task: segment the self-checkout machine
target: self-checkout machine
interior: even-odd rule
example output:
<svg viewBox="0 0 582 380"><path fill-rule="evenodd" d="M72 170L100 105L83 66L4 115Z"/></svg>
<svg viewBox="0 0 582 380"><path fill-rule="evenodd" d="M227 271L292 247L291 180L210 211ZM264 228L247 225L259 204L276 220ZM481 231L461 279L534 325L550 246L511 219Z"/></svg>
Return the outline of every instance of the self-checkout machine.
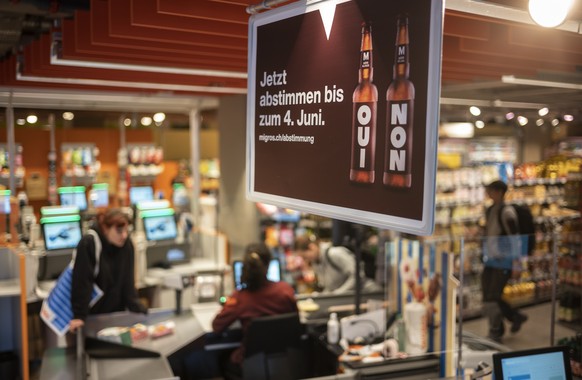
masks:
<svg viewBox="0 0 582 380"><path fill-rule="evenodd" d="M175 212L170 206L169 200L150 200L138 202L135 207L135 215L134 232L132 236L136 254L136 265L138 282L148 285L160 285L154 295L151 306L156 307L181 309L181 300L186 297L184 293L190 286L196 273L195 269L191 264L191 247L189 242L179 241Z"/></svg>
<svg viewBox="0 0 582 380"><path fill-rule="evenodd" d="M42 299L43 293L48 293L52 288L57 278L71 261L73 252L81 238L83 233L82 230L81 215L78 207L74 206L47 206L40 209L41 214L40 225L43 239L34 243L35 249L39 257L37 278L38 282L39 294Z"/></svg>

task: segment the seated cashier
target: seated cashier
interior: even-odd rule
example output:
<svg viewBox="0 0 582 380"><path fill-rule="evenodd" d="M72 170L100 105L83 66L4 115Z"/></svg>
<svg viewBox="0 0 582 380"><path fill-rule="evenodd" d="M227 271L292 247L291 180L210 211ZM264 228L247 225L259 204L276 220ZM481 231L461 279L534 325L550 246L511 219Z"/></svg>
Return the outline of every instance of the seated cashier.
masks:
<svg viewBox="0 0 582 380"><path fill-rule="evenodd" d="M282 314L298 311L293 288L285 282L272 282L267 279L267 271L271 257L270 249L263 243L255 243L247 246L245 250L241 280L244 285L241 290L235 290L227 299L222 309L213 321L212 325L214 333L221 333L237 320L241 323L243 335L253 319L262 316ZM212 357L207 350L204 355L199 353L190 356L186 365L191 379L207 378L220 376L220 358L216 356ZM221 363L238 372L244 358L244 347L240 346L229 354L229 358Z"/></svg>
<svg viewBox="0 0 582 380"><path fill-rule="evenodd" d="M96 232L102 246L99 262L99 272L95 279L94 274L96 259L94 235L87 234L81 238L76 249L76 256L73 271L72 282L71 299L73 318L70 323L70 330L75 331L78 327L83 326L86 318L89 314L98 314L129 310L129 311L145 313L147 309L139 301L134 279L134 248L128 232L130 221L129 216L118 209L109 209L98 214L96 226L92 228ZM89 306L94 283L103 291L103 295L93 306Z"/></svg>

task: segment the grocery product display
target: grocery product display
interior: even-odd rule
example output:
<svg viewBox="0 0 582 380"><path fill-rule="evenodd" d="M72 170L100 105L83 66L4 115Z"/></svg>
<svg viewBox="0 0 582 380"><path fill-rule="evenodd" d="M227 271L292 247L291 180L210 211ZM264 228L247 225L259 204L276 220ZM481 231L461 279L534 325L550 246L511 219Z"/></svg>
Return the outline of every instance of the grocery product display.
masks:
<svg viewBox="0 0 582 380"><path fill-rule="evenodd" d="M465 285L462 293L465 317L481 316L480 274L482 270L481 252L482 229L485 222L485 210L490 202L485 195L484 185L495 179L503 179L510 185L505 197L505 202L529 207L535 222L535 248L532 253L522 259L520 277L511 280L504 290L504 299L516 307L550 300L553 282L551 277L552 255L555 239L560 249L559 290L562 304L566 305L560 308L563 316L560 320L580 324L580 292L572 291L568 286L578 289L580 285L580 244L578 231L582 230L579 205L580 191L579 178L581 158L562 155L537 163L526 163L514 166L507 163L486 163L452 169L439 170L437 174L437 186L435 224L435 235L451 239L453 251L459 252L458 240L463 236L465 257L463 270ZM457 273L462 269L457 266Z"/></svg>
<svg viewBox="0 0 582 380"><path fill-rule="evenodd" d="M10 156L8 146L5 144L0 144L0 184L5 186L8 185L10 174ZM15 149L15 153L14 162L15 170L14 170L16 182L17 187L22 187L23 179L25 175L25 169L23 165L23 148L21 144L16 144Z"/></svg>
<svg viewBox="0 0 582 380"><path fill-rule="evenodd" d="M145 176L155 176L159 174L163 171L163 149L152 144L134 144L127 147L128 158L127 162L128 162L127 170L132 177Z"/></svg>
<svg viewBox="0 0 582 380"><path fill-rule="evenodd" d="M72 182L80 183L82 178L88 178L93 179L99 170L100 168L100 162L97 158L99 154L99 150L93 143L77 143L73 144L61 144L61 168L64 176L63 181L71 183Z"/></svg>

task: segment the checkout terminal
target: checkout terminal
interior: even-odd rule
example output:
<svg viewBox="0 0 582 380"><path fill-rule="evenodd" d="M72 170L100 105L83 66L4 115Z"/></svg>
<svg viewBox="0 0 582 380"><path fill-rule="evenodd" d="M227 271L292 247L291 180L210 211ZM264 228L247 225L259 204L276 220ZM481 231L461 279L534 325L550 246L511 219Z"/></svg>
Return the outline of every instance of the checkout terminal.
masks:
<svg viewBox="0 0 582 380"><path fill-rule="evenodd" d="M82 236L82 229L81 218L78 207L74 206L57 207L43 207L41 210L41 217L40 221L45 251L45 255L41 256L39 260L39 268L37 277L39 281L49 281L56 280L63 270L71 260L73 251L76 247Z"/></svg>

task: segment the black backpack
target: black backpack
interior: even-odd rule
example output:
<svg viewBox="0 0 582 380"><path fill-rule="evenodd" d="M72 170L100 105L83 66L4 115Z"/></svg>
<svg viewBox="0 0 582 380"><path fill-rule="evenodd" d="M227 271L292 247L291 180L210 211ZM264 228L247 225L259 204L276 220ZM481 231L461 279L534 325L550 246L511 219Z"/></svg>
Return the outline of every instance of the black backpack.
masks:
<svg viewBox="0 0 582 380"><path fill-rule="evenodd" d="M536 246L535 227L534 219L529 207L515 204L508 204L504 206L513 207L516 211L518 222L518 229L519 234L527 236L527 246L524 251L530 256L533 252ZM499 217L499 224L502 231L501 235L506 235L508 234L501 219L502 209L500 209L498 217Z"/></svg>

